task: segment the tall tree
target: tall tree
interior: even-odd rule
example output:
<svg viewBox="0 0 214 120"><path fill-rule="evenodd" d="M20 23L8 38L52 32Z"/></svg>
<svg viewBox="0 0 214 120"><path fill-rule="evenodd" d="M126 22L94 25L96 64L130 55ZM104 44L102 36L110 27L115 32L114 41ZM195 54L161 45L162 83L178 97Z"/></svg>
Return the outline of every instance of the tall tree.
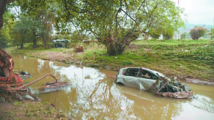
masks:
<svg viewBox="0 0 214 120"><path fill-rule="evenodd" d="M55 12L54 9L58 9L55 6L57 3L53 1L54 2L48 1L50 0L45 1L37 0L23 0L25 1L20 0L18 2L21 7L21 11L26 15L27 15L32 18L36 18L36 19L40 24L41 29L35 31L36 29L33 30L33 34L35 35L37 34L42 40L43 44L46 49L50 48L49 43L48 45L50 37L50 33L52 29L52 25L55 23L55 19L56 13L53 12ZM36 43L36 39L33 40L34 46Z"/></svg>
<svg viewBox="0 0 214 120"><path fill-rule="evenodd" d="M4 41L6 45L10 42L11 44L12 42L12 38L11 37L12 33L12 29L14 25L15 17L10 11L6 11L4 14L4 24L2 28L1 33L2 38L4 38Z"/></svg>
<svg viewBox="0 0 214 120"><path fill-rule="evenodd" d="M210 32L208 33L210 36L212 41L214 37L214 28L211 28Z"/></svg>
<svg viewBox="0 0 214 120"><path fill-rule="evenodd" d="M34 45L33 43L33 47L35 47L36 46L36 41L35 40L37 36L36 34L37 34L36 32L41 30L41 25L36 20L29 17L27 17L22 15L19 17L19 21L16 22L13 28L13 38L16 44L16 45L20 45L21 49L22 48L24 47L24 43L28 42L32 42L35 43Z"/></svg>
<svg viewBox="0 0 214 120"><path fill-rule="evenodd" d="M181 21L180 16L180 9L176 7L174 3L170 0L145 0L141 1L129 0L111 0L107 1L97 0L93 0L89 1L85 0L79 1L73 1L67 0L61 1L57 1L62 4L63 8L62 13L67 13L60 16L66 21L74 23L76 26L80 27L82 31L88 31L94 34L98 40L98 41L102 43L106 46L108 55L113 55L122 54L126 46L130 44L130 43L138 38L139 34L146 34L149 29L153 27L154 29L163 18L167 18L172 22L177 19ZM166 7L167 4L167 9Z"/></svg>
<svg viewBox="0 0 214 120"><path fill-rule="evenodd" d="M0 37L1 35L1 30L3 26L3 16L6 10L7 5L15 1L16 0L0 0Z"/></svg>
<svg viewBox="0 0 214 120"><path fill-rule="evenodd" d="M42 12L44 13L40 15L43 16L39 18L41 18L40 21L42 23L43 27L41 31L41 34L40 34L42 38L44 47L46 48L44 49L49 49L50 47L48 43L49 43L50 39L50 33L52 29L52 25L54 24L54 15L52 11L47 10Z"/></svg>

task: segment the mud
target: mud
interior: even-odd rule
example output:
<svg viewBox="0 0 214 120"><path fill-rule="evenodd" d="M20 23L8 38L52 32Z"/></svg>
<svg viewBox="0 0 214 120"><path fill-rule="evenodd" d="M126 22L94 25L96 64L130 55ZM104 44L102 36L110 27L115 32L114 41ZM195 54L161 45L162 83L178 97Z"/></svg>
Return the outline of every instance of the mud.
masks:
<svg viewBox="0 0 214 120"><path fill-rule="evenodd" d="M208 85L213 86L214 84L214 82L207 81L203 81L198 79L192 79L194 78L190 79L192 78L186 78L186 82L198 84L203 85Z"/></svg>

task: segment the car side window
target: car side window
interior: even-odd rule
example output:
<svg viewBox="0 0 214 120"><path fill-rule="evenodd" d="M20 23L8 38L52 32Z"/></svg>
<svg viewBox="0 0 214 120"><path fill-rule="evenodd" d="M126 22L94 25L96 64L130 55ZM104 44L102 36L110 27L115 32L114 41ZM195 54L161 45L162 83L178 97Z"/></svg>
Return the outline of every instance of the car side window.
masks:
<svg viewBox="0 0 214 120"><path fill-rule="evenodd" d="M151 79L158 80L158 77L152 74Z"/></svg>
<svg viewBox="0 0 214 120"><path fill-rule="evenodd" d="M123 75L126 75L126 70L125 68L122 72Z"/></svg>
<svg viewBox="0 0 214 120"><path fill-rule="evenodd" d="M136 76L137 78L139 71L140 70L136 68L132 69L134 68L125 70L125 73L123 70L124 75L127 76Z"/></svg>
<svg viewBox="0 0 214 120"><path fill-rule="evenodd" d="M144 70L142 70L142 78L152 79L157 80L158 78L158 77L148 71Z"/></svg>

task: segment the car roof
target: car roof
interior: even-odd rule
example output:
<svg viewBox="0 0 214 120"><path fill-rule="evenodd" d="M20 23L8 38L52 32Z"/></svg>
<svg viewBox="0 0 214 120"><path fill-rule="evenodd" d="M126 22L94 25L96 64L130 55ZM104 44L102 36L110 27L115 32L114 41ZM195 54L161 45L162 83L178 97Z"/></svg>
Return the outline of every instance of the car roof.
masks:
<svg viewBox="0 0 214 120"><path fill-rule="evenodd" d="M161 76L165 76L165 75L157 71L146 68L142 67L127 67L122 69L127 69L138 68L139 69L140 68L144 70L146 70L156 75L157 73Z"/></svg>

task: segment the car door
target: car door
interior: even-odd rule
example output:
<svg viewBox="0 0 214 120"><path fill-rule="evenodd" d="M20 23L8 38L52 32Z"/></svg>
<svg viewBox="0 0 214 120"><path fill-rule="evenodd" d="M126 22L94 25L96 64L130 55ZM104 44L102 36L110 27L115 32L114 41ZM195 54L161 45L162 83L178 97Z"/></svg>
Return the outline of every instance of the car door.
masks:
<svg viewBox="0 0 214 120"><path fill-rule="evenodd" d="M145 78L139 78L140 89L150 90L149 89L151 88L154 83L156 83L156 80Z"/></svg>
<svg viewBox="0 0 214 120"><path fill-rule="evenodd" d="M159 78L155 77L156 76L151 73L150 74L150 75L154 77L148 78L142 78L144 77L139 78L140 89L142 89L149 90L153 85L154 84L159 81L157 81L158 79ZM158 87L160 83L159 83L155 86Z"/></svg>
<svg viewBox="0 0 214 120"><path fill-rule="evenodd" d="M139 88L139 85L138 78L133 76L125 76L124 78L124 82L126 86L129 86Z"/></svg>
<svg viewBox="0 0 214 120"><path fill-rule="evenodd" d="M127 72L125 77L124 75L124 82L126 86L129 86L139 88L139 77L135 76L137 75L132 73L136 72L135 73L139 71L139 68L134 68L136 69L131 68L133 69L129 69L127 70L128 74Z"/></svg>

